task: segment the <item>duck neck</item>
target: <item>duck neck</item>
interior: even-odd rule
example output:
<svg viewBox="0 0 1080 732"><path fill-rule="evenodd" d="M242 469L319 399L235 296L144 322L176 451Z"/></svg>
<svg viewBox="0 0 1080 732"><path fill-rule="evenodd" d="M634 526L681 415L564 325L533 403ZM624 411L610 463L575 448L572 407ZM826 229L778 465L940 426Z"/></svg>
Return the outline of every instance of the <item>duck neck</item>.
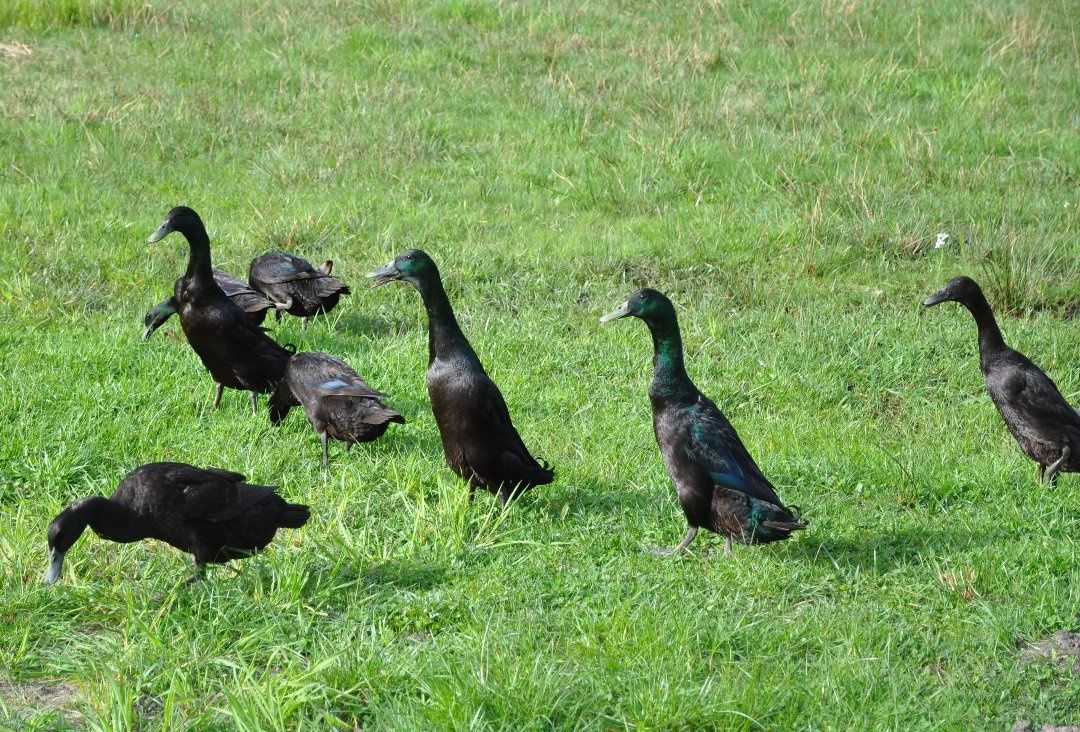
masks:
<svg viewBox="0 0 1080 732"><path fill-rule="evenodd" d="M964 306L971 312L977 324L981 359L985 360L989 355L1006 347L1004 340L995 318L991 306L980 292L977 296L963 302Z"/></svg>
<svg viewBox="0 0 1080 732"><path fill-rule="evenodd" d="M653 365L654 375L651 390L655 395L670 398L692 395L693 389L692 384L685 370L683 349L677 320L673 314L670 318L659 321L647 321L653 339L654 349Z"/></svg>
<svg viewBox="0 0 1080 732"><path fill-rule="evenodd" d="M93 495L78 502L71 509L76 520L84 526L89 526L97 535L110 540L123 543L135 541L145 538L132 512L125 506L108 498Z"/></svg>
<svg viewBox="0 0 1080 732"><path fill-rule="evenodd" d="M440 278L436 277L419 281L416 286L421 295L429 321L429 365L438 357L447 357L455 353L459 354L463 353L475 359L475 354L460 328Z"/></svg>
<svg viewBox="0 0 1080 732"><path fill-rule="evenodd" d="M198 226L191 229L185 229L181 232L189 243L189 260L185 277L190 281L201 283L213 282L210 247L209 238L204 227Z"/></svg>

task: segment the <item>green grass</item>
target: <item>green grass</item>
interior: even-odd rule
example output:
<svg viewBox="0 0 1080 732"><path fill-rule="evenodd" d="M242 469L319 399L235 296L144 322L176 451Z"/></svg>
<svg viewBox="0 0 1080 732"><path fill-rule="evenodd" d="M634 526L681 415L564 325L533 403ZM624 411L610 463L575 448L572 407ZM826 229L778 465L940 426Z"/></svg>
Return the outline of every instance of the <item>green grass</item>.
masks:
<svg viewBox="0 0 1080 732"><path fill-rule="evenodd" d="M1044 365L1073 403L1080 401L1080 324L1066 317L1080 303L1080 67L1074 2L957 2L493 3L457 1L147 2L45 0L0 6L0 680L0 724L20 729L354 729L1008 729L1016 720L1080 722L1080 675L1061 666L1020 661L1019 647L1062 628L1080 631L1080 477L1046 490L1003 427L981 384L972 319L955 305L922 312L919 301L959 272L983 281L1010 343ZM298 412L275 430L234 391L210 413L211 383L174 322L141 344L141 314L168 294L187 256L180 238L144 244L172 205L194 206L209 224L216 262L241 275L252 257L273 245L334 262L355 292L303 335L293 319L274 332L281 340L346 357L410 419L374 445L333 453L330 472L320 470L318 439ZM722 555L717 537L700 538L691 557L657 559L647 547L677 542L686 527L651 434L648 403L650 339L637 321L598 327L597 317L645 283L669 293L679 309L691 376L724 409L784 499L803 506L812 526L794 541ZM267 552L188 589L189 558L152 542L123 546L84 536L58 585L43 588L46 524L72 498L110 491L128 469L158 459L234 468L314 508L306 528L282 533ZM501 515L485 497L472 504L445 465L425 389L426 326L416 293L402 287L368 291L360 275L415 245L436 257L467 334L503 391L526 442L558 469L557 479ZM52 702L33 704L14 691L53 687Z"/></svg>

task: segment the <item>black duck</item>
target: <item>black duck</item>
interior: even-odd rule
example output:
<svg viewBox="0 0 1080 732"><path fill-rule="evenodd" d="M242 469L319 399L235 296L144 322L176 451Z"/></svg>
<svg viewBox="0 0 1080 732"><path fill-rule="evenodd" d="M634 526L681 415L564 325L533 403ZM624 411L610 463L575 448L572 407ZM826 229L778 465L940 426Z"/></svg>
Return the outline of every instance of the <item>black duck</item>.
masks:
<svg viewBox="0 0 1080 732"><path fill-rule="evenodd" d="M452 470L469 482L471 490L481 487L497 495L504 504L523 491L553 481L554 471L544 462L539 462L531 455L511 421L506 404L498 388L486 373L480 361L458 325L435 264L427 254L419 250L410 250L398 256L385 267L368 275L375 280L376 287L398 280L412 284L421 295L429 319L429 362L426 380L433 412L441 434L446 460Z"/></svg>
<svg viewBox="0 0 1080 732"><path fill-rule="evenodd" d="M304 352L292 356L286 367L284 376L269 399L270 421L277 425L294 406L302 406L309 421L321 438L324 468L328 466L328 439L332 437L350 446L354 443L372 441L382 436L392 422L405 423L403 416L382 404L378 398L386 395L372 389L363 378L346 363L326 353Z"/></svg>
<svg viewBox="0 0 1080 732"><path fill-rule="evenodd" d="M291 352L278 344L240 308L230 299L212 275L209 239L201 219L192 209L183 206L172 209L157 231L148 238L151 244L178 230L187 239L190 251L187 271L179 281L174 297L182 328L189 343L218 385L214 408L219 404L222 387L252 392L252 410L257 410L257 394L271 392L281 378Z"/></svg>
<svg viewBox="0 0 1080 732"><path fill-rule="evenodd" d="M974 317L978 330L980 365L990 396L1008 428L1024 452L1039 465L1040 476L1049 484L1053 484L1059 471L1080 472L1080 413L1067 402L1053 381L1027 357L1006 345L991 308L978 284L968 277L956 277L923 303L926 308L947 301L956 301L968 309Z"/></svg>
<svg viewBox="0 0 1080 732"><path fill-rule="evenodd" d="M252 261L249 268L249 284L274 302L278 320L282 311L301 318L302 328L306 327L307 317L332 310L338 303L341 296L350 293L349 287L332 275L333 261L327 259L319 269L314 268L307 260L285 252L276 251L261 255Z"/></svg>
<svg viewBox="0 0 1080 732"><path fill-rule="evenodd" d="M260 325L265 319L266 311L274 308L274 304L242 281L234 277L222 269L215 268L212 273L214 279L233 303L246 313L253 323ZM174 283L174 295L150 309L144 316L144 329L142 339L146 340L173 315L178 311L177 297L182 287L183 276Z"/></svg>
<svg viewBox="0 0 1080 732"><path fill-rule="evenodd" d="M798 509L785 507L719 408L696 387L685 371L681 337L674 306L666 296L654 289L641 289L613 311L601 317L601 324L628 316L642 319L650 329L654 345L654 374L649 393L652 408L654 432L668 472L674 483L689 526L686 536L672 552L679 553L687 547L701 527L726 536L725 549L730 554L732 540L748 544L760 544L786 539L794 531L806 528Z"/></svg>
<svg viewBox="0 0 1080 732"><path fill-rule="evenodd" d="M222 563L247 556L267 546L279 528L300 528L309 518L308 506L288 503L276 494L276 487L248 484L242 474L215 468L204 469L182 463L161 462L143 465L125 476L111 497L93 496L74 501L51 522L48 533L50 567L44 582L51 584L61 576L65 555L88 526L101 538L121 543L157 539L194 556L196 580L202 577L207 563Z"/></svg>

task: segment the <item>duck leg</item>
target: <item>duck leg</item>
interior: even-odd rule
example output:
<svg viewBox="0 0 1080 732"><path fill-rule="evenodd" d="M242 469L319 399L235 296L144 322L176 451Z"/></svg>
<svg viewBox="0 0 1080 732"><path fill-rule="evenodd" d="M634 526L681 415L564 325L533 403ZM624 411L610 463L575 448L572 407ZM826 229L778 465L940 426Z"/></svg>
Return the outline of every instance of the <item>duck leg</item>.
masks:
<svg viewBox="0 0 1080 732"><path fill-rule="evenodd" d="M215 396L213 400L211 409L216 411L219 407L223 392L224 387L222 383L216 383L216 389Z"/></svg>
<svg viewBox="0 0 1080 732"><path fill-rule="evenodd" d="M307 324L308 318L305 316L301 318L301 329L303 333L304 331L305 333Z"/></svg>
<svg viewBox="0 0 1080 732"><path fill-rule="evenodd" d="M682 541L673 549L669 549L661 547L656 548L652 551L655 554L663 556L677 555L683 552L695 538L699 528L695 526L690 526L687 533Z"/></svg>
<svg viewBox="0 0 1080 732"><path fill-rule="evenodd" d="M732 547L732 538L728 535L725 539L725 556L731 556L733 552Z"/></svg>
<svg viewBox="0 0 1080 732"><path fill-rule="evenodd" d="M194 567L194 575L186 582L189 586L205 579L205 571L206 563L199 561L196 557Z"/></svg>
<svg viewBox="0 0 1080 732"><path fill-rule="evenodd" d="M328 468L328 435L326 431L320 432L322 446L323 456L323 468L326 469Z"/></svg>
<svg viewBox="0 0 1080 732"><path fill-rule="evenodd" d="M251 397L252 413L257 415L258 411L258 393L254 391L251 392Z"/></svg>
<svg viewBox="0 0 1080 732"><path fill-rule="evenodd" d="M1045 482L1052 487L1055 483L1057 474L1061 467L1068 459L1071 453L1071 448L1067 445L1062 449L1062 453L1058 460L1045 468L1044 477Z"/></svg>

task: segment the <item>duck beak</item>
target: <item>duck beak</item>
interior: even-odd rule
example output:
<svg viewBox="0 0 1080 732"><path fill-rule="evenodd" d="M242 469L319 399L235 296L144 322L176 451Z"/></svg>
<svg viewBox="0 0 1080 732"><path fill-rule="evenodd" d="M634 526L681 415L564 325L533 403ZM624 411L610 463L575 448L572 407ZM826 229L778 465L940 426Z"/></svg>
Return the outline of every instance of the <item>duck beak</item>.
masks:
<svg viewBox="0 0 1080 732"><path fill-rule="evenodd" d="M173 231L169 221L167 220L152 234L151 234L147 241L151 244L158 242Z"/></svg>
<svg viewBox="0 0 1080 732"><path fill-rule="evenodd" d="M373 280L373 288L377 288L401 278L393 260L384 267L367 274L366 277Z"/></svg>
<svg viewBox="0 0 1080 732"><path fill-rule="evenodd" d="M61 574L63 566L65 553L53 548L49 549L50 564L49 569L44 579L45 585L50 585L56 582L59 578Z"/></svg>
<svg viewBox="0 0 1080 732"><path fill-rule="evenodd" d="M927 298L923 302L924 307L931 307L945 301L949 300L950 296L946 288L939 291L933 295Z"/></svg>
<svg viewBox="0 0 1080 732"><path fill-rule="evenodd" d="M607 323L627 316L630 314L629 309L629 301L626 301L610 312L602 316L598 321L602 324Z"/></svg>

